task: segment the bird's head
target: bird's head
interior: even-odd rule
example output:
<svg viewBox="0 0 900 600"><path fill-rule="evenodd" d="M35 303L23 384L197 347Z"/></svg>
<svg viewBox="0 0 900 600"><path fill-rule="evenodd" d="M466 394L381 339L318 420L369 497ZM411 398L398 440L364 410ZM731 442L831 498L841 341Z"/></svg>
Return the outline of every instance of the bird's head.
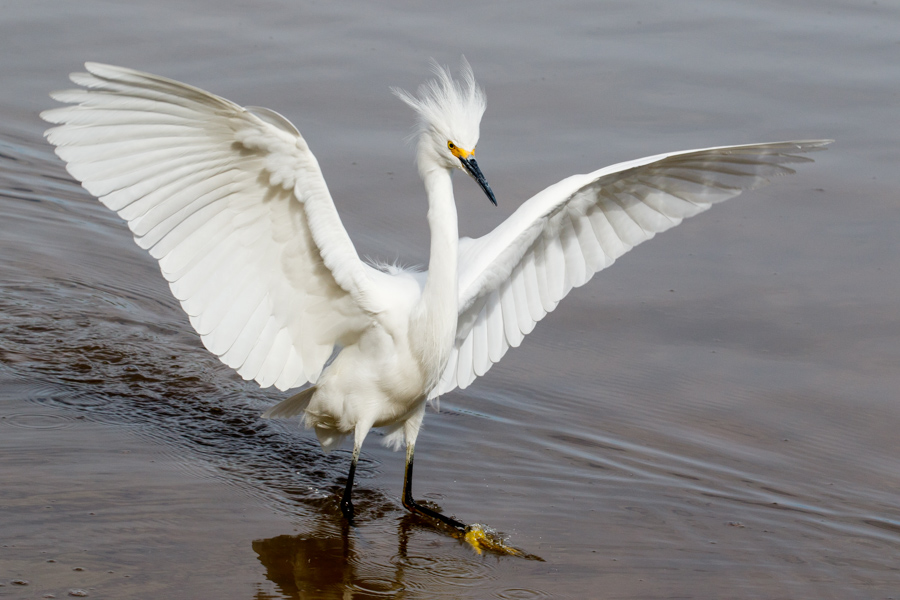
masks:
<svg viewBox="0 0 900 600"><path fill-rule="evenodd" d="M436 78L421 85L417 96L396 88L392 89L393 93L416 111L419 117L418 137L418 161L420 170L426 170L434 166L450 169L460 169L468 173L479 185L493 204L497 204L493 193L475 160L474 153L479 137L480 122L486 106L484 92L476 83L471 67L463 57L461 63L461 81L454 80L448 69L434 62L433 67Z"/></svg>

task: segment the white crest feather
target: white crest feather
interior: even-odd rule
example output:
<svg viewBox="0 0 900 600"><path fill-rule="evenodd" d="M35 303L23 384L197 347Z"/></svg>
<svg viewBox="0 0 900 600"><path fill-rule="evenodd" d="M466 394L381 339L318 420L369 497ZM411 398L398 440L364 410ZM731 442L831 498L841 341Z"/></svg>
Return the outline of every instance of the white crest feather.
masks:
<svg viewBox="0 0 900 600"><path fill-rule="evenodd" d="M432 132L469 150L473 149L478 142L480 122L486 107L485 94L476 81L471 66L463 56L460 65L461 80L455 80L452 76L450 70L432 60L432 67L436 78L428 81L419 87L417 97L399 88L392 88L393 93L417 112L419 116L419 133Z"/></svg>

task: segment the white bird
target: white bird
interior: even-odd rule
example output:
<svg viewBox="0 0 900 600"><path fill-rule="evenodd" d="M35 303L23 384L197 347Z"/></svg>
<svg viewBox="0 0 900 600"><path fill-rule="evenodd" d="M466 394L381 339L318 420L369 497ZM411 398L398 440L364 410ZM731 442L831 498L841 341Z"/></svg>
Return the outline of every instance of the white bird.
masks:
<svg viewBox="0 0 900 600"><path fill-rule="evenodd" d="M466 525L415 503L411 491L414 448L427 400L468 385L491 368L570 292L636 245L719 202L766 183L769 177L794 172L786 164L811 160L796 155L823 147L829 140L797 141L709 148L656 155L565 178L524 202L506 221L479 239L459 238L451 175L457 169L468 172L495 205L495 197L474 158L486 98L464 58L459 82L435 63L436 78L421 87L417 96L395 89L394 93L418 114L417 166L426 188L431 239L428 272L372 267L362 261L342 224L317 162L303 137L286 118L268 109L241 106L187 84L124 68L93 63L70 78L82 88L51 94L66 105L40 114L55 126L45 133L74 178L126 221L138 245L151 253L205 346L246 379L283 390L314 384L268 410L264 417L301 417L327 452L352 433L353 454L341 508L352 521L351 489L361 444L372 427L385 428L387 445L406 448L403 505L463 531Z"/></svg>

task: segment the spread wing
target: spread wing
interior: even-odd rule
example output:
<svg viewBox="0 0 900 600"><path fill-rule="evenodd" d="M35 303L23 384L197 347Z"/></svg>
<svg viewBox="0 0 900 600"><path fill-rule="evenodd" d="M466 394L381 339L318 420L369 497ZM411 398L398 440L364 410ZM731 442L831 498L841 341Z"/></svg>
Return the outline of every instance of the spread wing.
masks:
<svg viewBox="0 0 900 600"><path fill-rule="evenodd" d="M86 63L87 73L74 73L71 80L82 88L52 94L53 98L68 105L43 112L42 118L57 125L45 133L70 172L89 192L127 221L137 243L159 261L160 269L206 347L245 378L284 390L316 380L336 345L348 345L369 323L379 308L370 279L372 270L361 262L339 218L317 162L302 136L285 118L267 109L243 108L227 100L179 82L120 67Z"/></svg>
<svg viewBox="0 0 900 600"><path fill-rule="evenodd" d="M499 226L481 238L460 240L459 313L457 336L450 360L432 397L459 387L465 388L499 361L510 347L517 347L531 330L573 288L583 285L597 272L611 265L617 258L635 246L720 202L767 183L771 176L794 173L786 164L812 161L798 154L820 149L831 140L813 140L711 148L658 155L607 167L589 174L572 176L535 195Z"/></svg>

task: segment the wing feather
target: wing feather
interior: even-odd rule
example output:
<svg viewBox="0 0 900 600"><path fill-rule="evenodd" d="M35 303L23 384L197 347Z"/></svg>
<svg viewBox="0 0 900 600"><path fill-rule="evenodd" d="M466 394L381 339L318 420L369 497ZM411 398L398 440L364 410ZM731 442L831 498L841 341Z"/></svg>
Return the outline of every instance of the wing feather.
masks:
<svg viewBox="0 0 900 600"><path fill-rule="evenodd" d="M45 134L76 180L128 223L137 243L159 261L160 269L206 347L245 378L286 389L316 380L336 345L349 342L369 325L381 307L370 280L371 270L361 262L340 221L315 157L298 131L284 117L267 109L242 107L194 87L157 76L114 66L86 63L87 73L72 74L72 81L82 88L53 93L52 97L66 105L41 113L44 119L56 125Z"/></svg>
<svg viewBox="0 0 900 600"><path fill-rule="evenodd" d="M507 281L501 288L500 300L501 308L501 316L503 320L504 330L507 344L512 347L518 347L524 337L518 327L517 322L518 321L513 289L510 281Z"/></svg>
<svg viewBox="0 0 900 600"><path fill-rule="evenodd" d="M563 295L567 295L568 291L573 287L577 287L583 284L587 279L586 266L584 258L576 233L574 224L572 221L573 215L566 214L561 219L561 238L565 261L566 283ZM513 281L515 281L515 270L514 275Z"/></svg>
<svg viewBox="0 0 900 600"><path fill-rule="evenodd" d="M489 334L487 324L487 315L485 311L479 314L473 329L471 336L473 340L473 369L476 376L482 376L486 371L485 365L490 364L489 351Z"/></svg>
<svg viewBox="0 0 900 600"><path fill-rule="evenodd" d="M536 240L535 244L534 255L535 267L537 278L536 285L540 295L540 301L544 314L551 312L555 308L556 304L552 299L550 292L550 278L548 274L548 255L543 236Z"/></svg>
<svg viewBox="0 0 900 600"><path fill-rule="evenodd" d="M503 328L503 321L501 312L500 299L500 295L498 291L494 291L488 296L485 314L488 335L489 351L489 358L492 363L500 360L508 347Z"/></svg>
<svg viewBox="0 0 900 600"><path fill-rule="evenodd" d="M585 284L594 273L611 265L617 258L635 246L726 199L767 183L774 176L794 173L788 164L812 161L800 154L822 149L830 140L812 140L711 148L659 155L614 165L586 175L575 175L548 188L524 203L512 216L484 237L460 242L459 304L460 308L455 349L451 354L452 375L446 373L430 396L465 387L501 359L509 347L517 347L528 332L574 287ZM492 344L486 356L472 353L473 337L482 335L482 327L489 332L504 331L505 344ZM490 300L499 294L500 311Z"/></svg>
<svg viewBox="0 0 900 600"><path fill-rule="evenodd" d="M473 346L474 340L472 335L467 335L458 346L456 371L457 375L456 378L459 386L462 388L468 387L476 377L474 370L473 355Z"/></svg>

